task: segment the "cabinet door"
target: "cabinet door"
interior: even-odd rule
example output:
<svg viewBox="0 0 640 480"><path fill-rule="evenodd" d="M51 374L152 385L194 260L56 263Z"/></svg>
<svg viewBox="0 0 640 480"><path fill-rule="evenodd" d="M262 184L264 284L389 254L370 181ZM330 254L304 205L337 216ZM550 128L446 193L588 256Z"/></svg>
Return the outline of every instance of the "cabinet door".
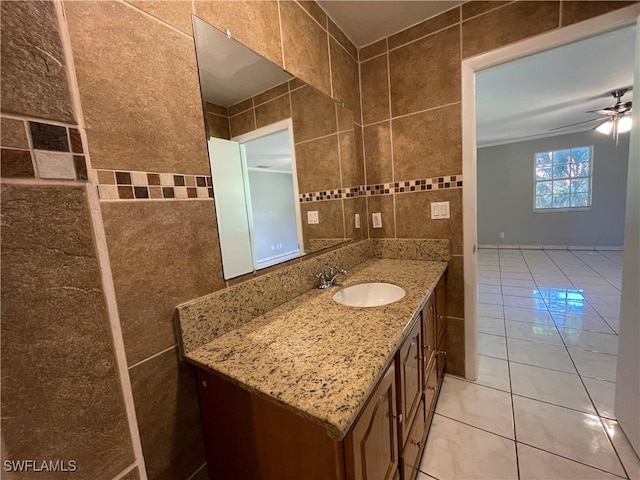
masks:
<svg viewBox="0 0 640 480"><path fill-rule="evenodd" d="M444 334L446 323L446 272L440 279L436 287L436 303L435 307L436 311L436 343L439 344Z"/></svg>
<svg viewBox="0 0 640 480"><path fill-rule="evenodd" d="M420 350L421 348L421 319L419 318L400 349L398 353L398 371L397 380L398 378L399 417L400 445L404 445L409 434L409 429L412 423L418 408L421 399L422 387L422 359Z"/></svg>
<svg viewBox="0 0 640 480"><path fill-rule="evenodd" d="M426 384L427 378L426 373L430 367L435 357L436 342L435 331L435 318L436 314L435 309L435 295L432 293L427 301L422 313L423 319L422 325L423 353L423 388Z"/></svg>
<svg viewBox="0 0 640 480"><path fill-rule="evenodd" d="M403 479L407 480L414 479L416 476L420 461L420 455L424 442L426 422L424 403L420 402L418 410L418 414L415 419L406 443L401 453L402 473Z"/></svg>
<svg viewBox="0 0 640 480"><path fill-rule="evenodd" d="M345 439L347 458L348 479L353 480L393 480L398 474L398 450L395 371L394 365L392 364L377 387L372 393L359 418Z"/></svg>

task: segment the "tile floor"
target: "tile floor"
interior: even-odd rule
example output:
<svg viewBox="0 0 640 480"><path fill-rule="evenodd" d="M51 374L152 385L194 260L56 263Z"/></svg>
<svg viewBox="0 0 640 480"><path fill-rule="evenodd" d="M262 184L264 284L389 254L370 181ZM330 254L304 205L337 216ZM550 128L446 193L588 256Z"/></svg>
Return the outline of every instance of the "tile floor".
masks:
<svg viewBox="0 0 640 480"><path fill-rule="evenodd" d="M640 461L619 428L613 412L622 257L622 252L484 249L478 254L478 312L479 374L476 383L450 376L445 378L417 480L474 479L640 479Z"/></svg>

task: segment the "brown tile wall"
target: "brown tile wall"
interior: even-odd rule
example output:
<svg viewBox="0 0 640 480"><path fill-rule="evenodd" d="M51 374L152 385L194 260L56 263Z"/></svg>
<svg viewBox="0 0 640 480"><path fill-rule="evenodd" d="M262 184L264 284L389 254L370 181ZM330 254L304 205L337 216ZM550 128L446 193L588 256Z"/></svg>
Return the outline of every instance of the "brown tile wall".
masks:
<svg viewBox="0 0 640 480"><path fill-rule="evenodd" d="M87 183L89 170L85 159L80 130L75 121L62 41L54 1L14 1L1 3L1 151L0 156L2 228L1 249L2 262L1 336L2 460L75 460L79 477L111 479L135 467L135 447L131 432L121 377L112 328L95 240L96 232L88 197L95 194ZM10 478L32 478L33 472L15 474L5 472ZM44 473L39 474L42 478L59 478L60 473Z"/></svg>
<svg viewBox="0 0 640 480"><path fill-rule="evenodd" d="M471 1L359 50L364 154L367 184L390 183L430 177L460 175L462 171L461 122L461 60L466 58L638 2L570 1L531 1L501 2ZM449 372L464 375L464 303L462 269L462 192L459 188L382 196L367 196L369 214L381 211L383 228L373 229L369 218L371 238L450 238L452 258L449 271L447 314L450 318ZM451 218L447 220L431 220L429 203L438 201L450 201Z"/></svg>
<svg viewBox="0 0 640 480"><path fill-rule="evenodd" d="M134 462L132 443L116 361L111 331L94 243L85 185L3 184L1 193L2 203L2 271L1 378L3 460L46 459L76 460L79 475L84 478L113 478ZM41 478L55 478L45 473Z"/></svg>
<svg viewBox="0 0 640 480"><path fill-rule="evenodd" d="M242 108L232 111L211 104L202 109L190 15L195 14L242 42L325 93L345 103L360 116L357 51L314 2L159 1L131 0L124 2L108 1L62 2L70 38L86 132L86 148L93 170L88 171L90 180L100 185L101 209L147 473L150 479L207 478L193 370L176 357L173 311L177 304L229 286L222 279L214 201L200 196L199 186L185 183L210 176L205 131L226 138L274 121L292 109L279 95L262 94L250 115ZM359 132L353 131L353 121L332 109L336 149L358 144ZM184 177L185 186L173 182L175 200L186 187L187 197L173 202L162 181L170 174ZM14 150L29 151L11 130L6 139ZM344 170L349 181L363 178L362 169L352 165ZM362 159L361 147L347 159ZM310 141L319 136L307 128ZM348 208L364 208L361 202ZM310 115L302 109L293 114ZM336 129L338 123L352 127Z"/></svg>

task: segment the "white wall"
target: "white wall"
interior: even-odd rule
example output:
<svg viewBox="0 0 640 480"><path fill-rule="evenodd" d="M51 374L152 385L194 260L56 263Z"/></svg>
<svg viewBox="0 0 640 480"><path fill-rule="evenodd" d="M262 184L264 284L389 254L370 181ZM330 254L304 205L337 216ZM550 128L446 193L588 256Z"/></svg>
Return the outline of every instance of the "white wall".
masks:
<svg viewBox="0 0 640 480"><path fill-rule="evenodd" d="M478 209L478 244L489 244L597 246L622 246L624 233L629 134L621 135L617 147L613 138L591 131L477 149ZM573 212L533 213L534 166L534 153L593 144L593 160L592 206L589 211ZM500 232L506 233L504 238L499 237Z"/></svg>
<svg viewBox="0 0 640 480"><path fill-rule="evenodd" d="M297 232L297 219L294 202L293 177L291 173L280 173L249 170L248 174L250 191L253 222L254 242L258 262L273 256L292 252L299 249Z"/></svg>

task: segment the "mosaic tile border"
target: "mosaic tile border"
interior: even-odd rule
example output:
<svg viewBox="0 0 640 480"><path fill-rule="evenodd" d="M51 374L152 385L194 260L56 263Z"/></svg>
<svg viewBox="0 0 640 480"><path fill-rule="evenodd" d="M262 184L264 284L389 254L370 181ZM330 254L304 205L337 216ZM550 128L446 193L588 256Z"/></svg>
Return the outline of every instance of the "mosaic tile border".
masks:
<svg viewBox="0 0 640 480"><path fill-rule="evenodd" d="M98 185L98 193L101 200L204 200L213 198L212 176L192 175L177 173L162 173L141 171L111 170L96 169L95 173Z"/></svg>
<svg viewBox="0 0 640 480"><path fill-rule="evenodd" d="M11 130L9 134L3 136L1 144L0 161L0 170L2 178L23 178L88 182L88 172L86 160L84 154L80 132L74 125L51 124L40 121L2 115L2 127Z"/></svg>
<svg viewBox="0 0 640 480"><path fill-rule="evenodd" d="M418 179L400 182L396 182L366 186L366 195L368 196L398 193L409 193L419 191L429 191L447 189L463 188L462 174L458 175L445 176L423 179Z"/></svg>
<svg viewBox="0 0 640 480"><path fill-rule="evenodd" d="M365 186L362 185L352 187L332 189L318 192L312 192L299 194L299 199L300 203L316 201L330 200L339 199L354 198L365 194Z"/></svg>
<svg viewBox="0 0 640 480"><path fill-rule="evenodd" d="M399 182L394 182L382 184L362 185L341 189L340 188L317 192L310 192L299 194L299 203L351 198L362 196L370 196L387 195L425 191L433 191L447 189L463 188L462 174L455 175L436 177L424 179L417 179Z"/></svg>

